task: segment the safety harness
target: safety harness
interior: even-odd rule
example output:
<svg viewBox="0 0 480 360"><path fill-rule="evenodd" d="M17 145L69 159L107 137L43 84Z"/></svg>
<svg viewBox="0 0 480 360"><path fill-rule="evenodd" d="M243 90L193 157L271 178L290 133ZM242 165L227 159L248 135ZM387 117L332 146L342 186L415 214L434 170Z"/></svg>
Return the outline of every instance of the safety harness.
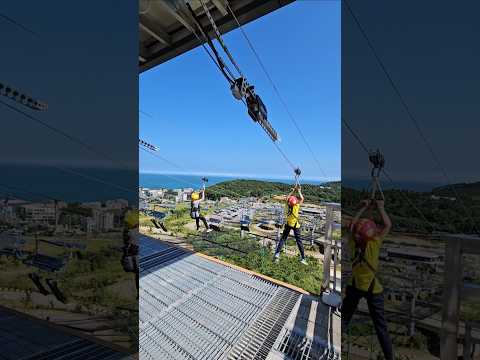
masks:
<svg viewBox="0 0 480 360"><path fill-rule="evenodd" d="M295 178L294 176L295 186L300 186L299 178L301 174L301 171L299 167L298 167L294 170ZM287 218L292 215L294 216L296 220L294 226L293 224L293 228L297 228L298 222L298 216L294 215L293 212L293 207L289 205L288 206Z"/></svg>
<svg viewBox="0 0 480 360"><path fill-rule="evenodd" d="M374 268L365 257L365 249L363 249L359 246L358 246L356 241L355 240L354 260L353 258L352 265L352 270L353 272L356 268L362 264L365 264L373 274L374 275L367 291L368 293L372 293L374 288L376 277L377 269ZM352 283L354 287L356 287L355 280L355 276L353 276L353 278Z"/></svg>
<svg viewBox="0 0 480 360"><path fill-rule="evenodd" d="M198 201L192 201L191 204L190 215L192 219L195 219L200 217L200 202ZM208 181L208 178L204 177L201 178L202 182L203 191L205 191L205 185Z"/></svg>
<svg viewBox="0 0 480 360"><path fill-rule="evenodd" d="M370 199L375 201L377 189L380 194L383 201L385 200L384 195L379 182L379 177L383 169L385 164L385 160L382 154L378 148L376 151L371 151L369 154L369 160L372 164L371 175L372 180L371 185L372 190L371 191L371 195Z"/></svg>
<svg viewBox="0 0 480 360"><path fill-rule="evenodd" d="M385 159L379 149L369 152L369 160L372 166L371 173L371 178L370 209L370 215L375 204L377 191L380 195L382 200L386 200L385 199L380 183L379 178L385 164ZM354 239L355 246L354 253L354 257L352 263L352 271L359 266L365 264L374 275L370 284L367 292L370 293L373 291L376 279L377 269L365 258L366 242L362 247L356 239ZM353 286L356 287L355 282L355 278L353 275Z"/></svg>
<svg viewBox="0 0 480 360"><path fill-rule="evenodd" d="M197 201L192 201L191 204L190 214L192 219L195 219L199 217L200 215L200 204L197 199Z"/></svg>

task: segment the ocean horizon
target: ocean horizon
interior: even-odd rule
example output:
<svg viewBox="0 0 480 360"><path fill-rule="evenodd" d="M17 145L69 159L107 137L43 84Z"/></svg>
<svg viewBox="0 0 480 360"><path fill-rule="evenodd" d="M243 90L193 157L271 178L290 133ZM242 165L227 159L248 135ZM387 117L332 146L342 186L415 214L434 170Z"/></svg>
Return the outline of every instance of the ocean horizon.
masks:
<svg viewBox="0 0 480 360"><path fill-rule="evenodd" d="M420 192L430 192L435 188L446 184L444 184L437 182L426 182L404 181L397 181L393 182L387 181L382 181L381 186L383 190L387 190L394 189L411 191ZM371 179L342 179L342 186L348 188L352 188L356 190L363 190L368 188L371 183Z"/></svg>
<svg viewBox="0 0 480 360"><path fill-rule="evenodd" d="M168 189L185 188L200 188L202 185L202 176L198 175L172 174L168 174L148 172L141 172L139 175L139 186L141 187L153 189L164 188ZM232 176L222 175L205 175L208 180L206 187L227 181L238 180L253 180L284 183L287 184L292 184L294 180L293 179L283 179L275 178L243 176L239 175L238 176L230 175ZM306 179L300 182L304 184L321 185L329 181L327 181Z"/></svg>

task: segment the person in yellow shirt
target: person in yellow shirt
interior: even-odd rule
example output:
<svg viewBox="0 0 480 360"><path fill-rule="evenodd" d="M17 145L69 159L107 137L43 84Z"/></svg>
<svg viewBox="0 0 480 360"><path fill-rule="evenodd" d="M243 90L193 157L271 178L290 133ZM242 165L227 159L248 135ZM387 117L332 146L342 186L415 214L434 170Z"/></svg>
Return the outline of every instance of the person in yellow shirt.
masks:
<svg viewBox="0 0 480 360"><path fill-rule="evenodd" d="M124 226L123 237L124 243L122 260L121 260L124 271L129 272L133 272L135 275L135 281L137 292L137 300L139 297L139 246L138 240L139 236L139 215L138 211L131 209L124 214Z"/></svg>
<svg viewBox="0 0 480 360"><path fill-rule="evenodd" d="M200 220L202 221L205 227L206 231L207 232L211 232L212 230L207 222L206 218L201 214L201 202L205 200L205 184L204 186L200 193L198 192L193 192L191 195L191 204L190 215L193 220L194 218L196 222L196 226L197 232L200 228ZM201 198L200 196L201 193Z"/></svg>
<svg viewBox="0 0 480 360"><path fill-rule="evenodd" d="M308 265L305 256L303 244L300 236L300 232L299 215L300 205L304 202L304 198L302 194L300 185L295 185L295 186L287 197L286 206L286 213L287 215L286 222L282 236L276 247L274 258L275 262L279 262L280 252L291 230L293 230L297 245L299 249L301 257L301 264ZM293 195L298 190L298 195L300 199Z"/></svg>
<svg viewBox="0 0 480 360"><path fill-rule="evenodd" d="M353 256L352 265L352 276L349 280L346 289L346 294L342 306L342 328L345 332L362 297L366 299L370 315L372 319L377 336L386 360L394 360L391 340L388 331L384 310L384 301L383 288L377 276L379 265L379 260L380 250L384 240L391 228L391 221L384 207L384 201L380 200L376 201L376 206L381 216L383 223L383 227L379 227L370 219L361 218L361 216L371 205L374 206L373 200L364 200L360 209L353 220L350 226L350 236L348 245Z"/></svg>

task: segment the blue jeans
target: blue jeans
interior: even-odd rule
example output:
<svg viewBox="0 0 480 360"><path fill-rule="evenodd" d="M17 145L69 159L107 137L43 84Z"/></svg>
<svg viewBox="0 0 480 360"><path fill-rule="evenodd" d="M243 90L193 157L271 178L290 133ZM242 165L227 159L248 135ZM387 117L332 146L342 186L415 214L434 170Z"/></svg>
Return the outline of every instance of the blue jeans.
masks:
<svg viewBox="0 0 480 360"><path fill-rule="evenodd" d="M342 304L342 331L346 332L346 330L351 320L361 298L366 297L369 312L373 322L378 339L386 360L394 360L392 345L388 330L384 312L384 297L383 293L376 294L359 290L353 286L347 286L346 291L346 295Z"/></svg>
<svg viewBox="0 0 480 360"><path fill-rule="evenodd" d="M306 258L305 257L303 244L301 240L300 233L300 228L295 228L288 226L290 225L285 224L285 227L281 238L276 248L275 255L279 254L291 230L293 229L296 242L300 252L301 256L302 259Z"/></svg>

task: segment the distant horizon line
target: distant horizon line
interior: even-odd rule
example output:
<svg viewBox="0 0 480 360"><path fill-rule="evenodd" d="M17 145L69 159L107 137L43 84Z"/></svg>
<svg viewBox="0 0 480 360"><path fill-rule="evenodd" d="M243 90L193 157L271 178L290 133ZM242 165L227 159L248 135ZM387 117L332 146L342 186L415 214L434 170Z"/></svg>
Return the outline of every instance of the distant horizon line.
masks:
<svg viewBox="0 0 480 360"><path fill-rule="evenodd" d="M214 176L234 178L256 179L263 180L293 180L293 176L277 175L255 175L249 174L227 173L220 173L208 172L204 173L198 172L192 172L170 171L161 171L147 170L145 171L139 171L140 174L166 175L175 175L198 176ZM338 182L342 180L336 179L317 177L306 177L302 180L322 182Z"/></svg>

